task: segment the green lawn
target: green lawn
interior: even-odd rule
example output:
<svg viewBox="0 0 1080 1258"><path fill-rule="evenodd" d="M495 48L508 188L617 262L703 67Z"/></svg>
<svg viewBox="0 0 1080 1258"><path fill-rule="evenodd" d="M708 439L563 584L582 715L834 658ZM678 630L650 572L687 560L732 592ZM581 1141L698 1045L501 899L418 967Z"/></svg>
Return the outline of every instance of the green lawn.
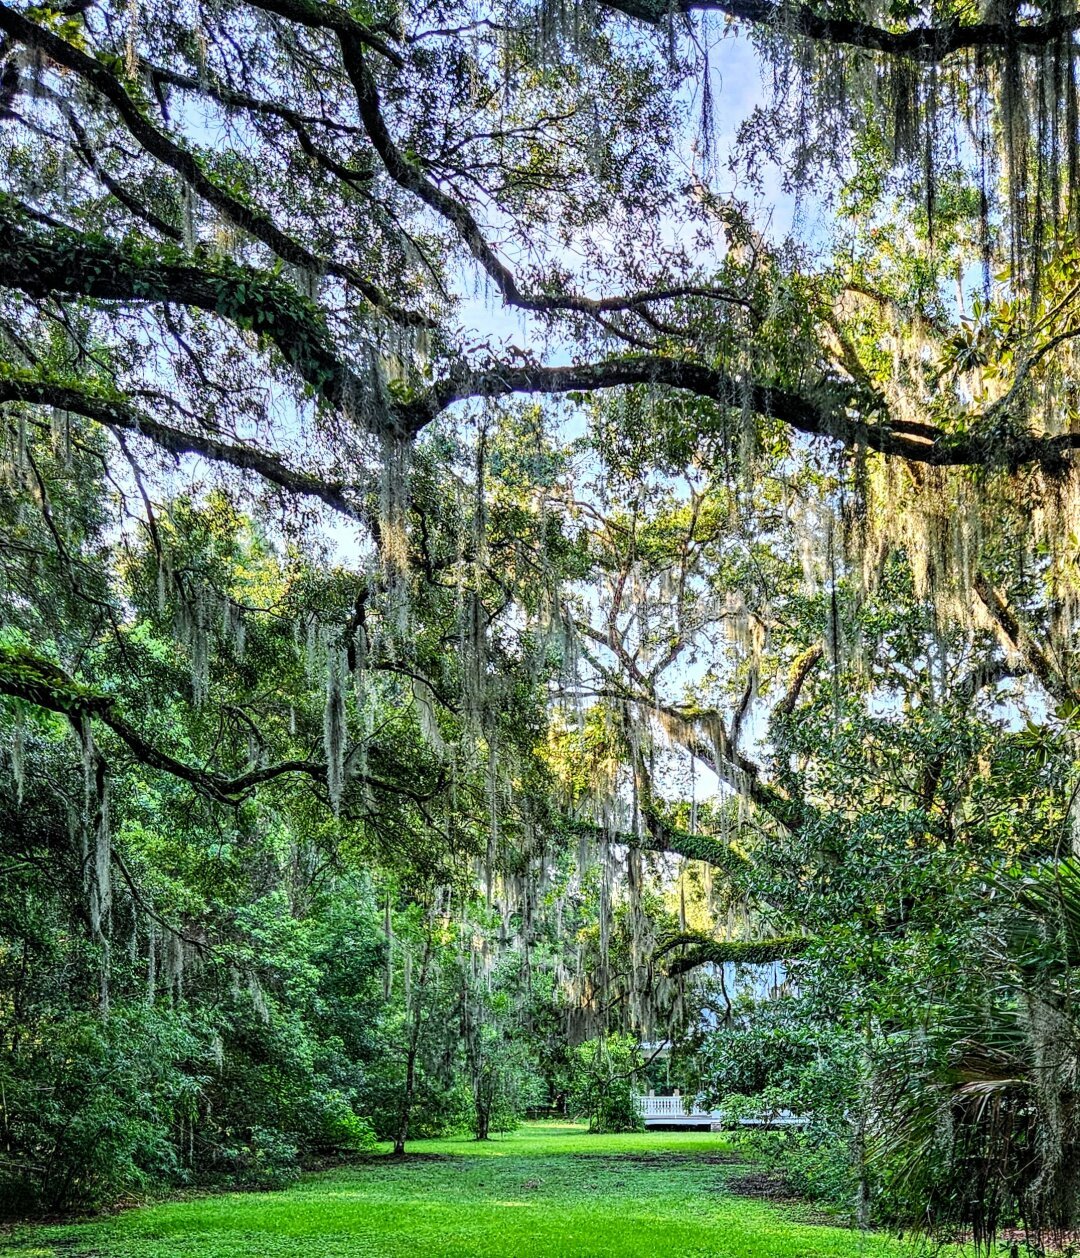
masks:
<svg viewBox="0 0 1080 1258"><path fill-rule="evenodd" d="M887 1238L801 1222L791 1210L736 1196L725 1189L726 1179L736 1173L724 1136L690 1133L594 1136L573 1125L544 1123L481 1145L465 1139L416 1142L406 1162L378 1156L360 1167L306 1176L299 1185L283 1192L216 1195L136 1209L97 1222L20 1229L0 1243L0 1256L27 1258L321 1258L483 1258L658 1258L669 1255L721 1258L896 1258L916 1251Z"/></svg>

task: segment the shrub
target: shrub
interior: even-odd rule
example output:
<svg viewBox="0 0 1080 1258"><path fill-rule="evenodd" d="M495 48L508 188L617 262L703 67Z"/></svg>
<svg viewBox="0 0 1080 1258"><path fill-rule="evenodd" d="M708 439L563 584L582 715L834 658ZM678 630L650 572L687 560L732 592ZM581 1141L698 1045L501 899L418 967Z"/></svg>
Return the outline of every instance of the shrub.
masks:
<svg viewBox="0 0 1080 1258"><path fill-rule="evenodd" d="M180 1064L199 1058L200 1042L180 1015L141 1006L115 1007L107 1020L92 1014L73 1014L54 1023L31 1051L6 1055L0 1078L4 1084L6 1157L0 1168L0 1209L6 1213L93 1207L133 1192L145 1191L160 1183L182 1181L188 1174L174 1134L193 1114L201 1079Z"/></svg>
<svg viewBox="0 0 1080 1258"><path fill-rule="evenodd" d="M283 1187L297 1179L299 1175L297 1146L272 1128L253 1127L240 1139L222 1149L221 1158L228 1168L231 1180L241 1186L267 1189Z"/></svg>
<svg viewBox="0 0 1080 1258"><path fill-rule="evenodd" d="M357 1114L344 1094L339 1091L329 1091L323 1099L320 1130L313 1137L311 1143L313 1151L332 1157L359 1156L370 1153L375 1149L377 1142L376 1134L370 1120Z"/></svg>

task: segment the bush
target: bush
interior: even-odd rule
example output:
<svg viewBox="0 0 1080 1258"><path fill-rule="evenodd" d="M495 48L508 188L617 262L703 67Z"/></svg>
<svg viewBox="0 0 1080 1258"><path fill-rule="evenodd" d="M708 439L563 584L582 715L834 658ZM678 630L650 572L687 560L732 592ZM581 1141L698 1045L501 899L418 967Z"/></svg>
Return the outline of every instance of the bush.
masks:
<svg viewBox="0 0 1080 1258"><path fill-rule="evenodd" d="M313 1136L311 1143L313 1151L331 1157L361 1156L373 1152L377 1143L377 1137L370 1120L357 1114L344 1094L338 1091L330 1091L323 1099L320 1131Z"/></svg>
<svg viewBox="0 0 1080 1258"><path fill-rule="evenodd" d="M455 1073L445 1078L420 1066L417 1071L409 1119L409 1140L443 1137L468 1131L472 1124L473 1098L466 1081ZM362 1092L363 1107L370 1116L376 1135L381 1139L394 1139L398 1129L405 1086L405 1066L402 1056L387 1054L370 1066Z"/></svg>
<svg viewBox="0 0 1080 1258"><path fill-rule="evenodd" d="M201 1079L179 1064L199 1057L200 1042L180 1015L141 1006L117 1006L106 1020L91 1014L75 1014L53 1024L31 1053L8 1054L0 1068L5 1100L5 1160L0 1166L0 1210L6 1213L91 1208L134 1192L144 1192L161 1183L182 1181L188 1173L173 1133L194 1113Z"/></svg>
<svg viewBox="0 0 1080 1258"><path fill-rule="evenodd" d="M804 1128L735 1127L733 1133L755 1165L782 1182L794 1195L804 1199L854 1211L858 1194L858 1169L854 1158L853 1133L850 1122L842 1120L836 1128L815 1115ZM744 1117L768 1123L782 1109L789 1108L786 1098L767 1089L754 1096L735 1094L721 1098L719 1106L729 1123Z"/></svg>
<svg viewBox="0 0 1080 1258"><path fill-rule="evenodd" d="M473 1086L473 1133L477 1139L486 1139L491 1132L508 1132L516 1129L527 1107L544 1097L543 1082L538 1077L536 1062L522 1042L510 1040L493 1033L480 1063L474 1067Z"/></svg>
<svg viewBox="0 0 1080 1258"><path fill-rule="evenodd" d="M797 1196L853 1210L859 1194L859 1171L852 1117L859 1105L860 1047L851 1037L838 1029L804 1024L796 1001L784 1001L762 1008L750 1025L714 1031L706 1038L703 1055L708 1103L718 1106L729 1120L744 1117L768 1122L784 1109L807 1118L807 1127L787 1130L740 1129L740 1138L764 1169L782 1179Z"/></svg>
<svg viewBox="0 0 1080 1258"><path fill-rule="evenodd" d="M298 1178L299 1174L297 1146L276 1130L264 1127L252 1127L242 1139L222 1149L221 1158L228 1168L230 1180L241 1186L268 1189L284 1187Z"/></svg>

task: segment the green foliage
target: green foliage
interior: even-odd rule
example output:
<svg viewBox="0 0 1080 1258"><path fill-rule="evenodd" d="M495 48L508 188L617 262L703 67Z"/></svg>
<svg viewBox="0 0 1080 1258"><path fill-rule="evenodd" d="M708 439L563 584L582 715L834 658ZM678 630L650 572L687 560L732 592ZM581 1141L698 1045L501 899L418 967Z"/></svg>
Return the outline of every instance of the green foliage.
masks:
<svg viewBox="0 0 1080 1258"><path fill-rule="evenodd" d="M812 1003L791 997L768 1003L745 1023L706 1036L698 1062L709 1101L723 1112L728 1123L746 1119L752 1123L737 1130L740 1144L766 1172L776 1175L794 1193L809 1200L820 1201L854 1215L859 1177L858 1129L863 1064L857 1039L843 1026L822 1026L814 1017ZM782 1114L804 1116L807 1127L770 1129L767 1125Z"/></svg>
<svg viewBox="0 0 1080 1258"><path fill-rule="evenodd" d="M481 1041L472 1062L473 1088L473 1130L477 1139L487 1139L493 1133L503 1133L515 1130L528 1108L546 1102L546 1090L539 1072L536 1055L525 1042L523 1034L512 1040L501 1034L497 1026L485 1025L478 1030Z"/></svg>
<svg viewBox="0 0 1080 1258"><path fill-rule="evenodd" d="M1078 142L1071 39L1041 40L1068 13L1024 12L1017 46L967 0L796 8L753 41L778 86L745 126L732 160L754 186L772 168L838 218L806 249L715 188L709 69L691 93L682 80L713 40L652 3L482 6L464 26L449 2L182 6L140 0L123 21L93 5L1 9L0 445L0 1186L7 1210L84 1208L193 1183L283 1185L306 1167L436 1135L511 1131L529 1104L563 1098L599 1132L637 1128L643 1041L682 1038L676 1073L734 1115L805 1114L805 1131L763 1135L757 1152L808 1197L856 1205L859 1218L992 1237L1005 1222L1052 1230L1080 1225L1073 972L1080 957L1075 844L1077 549ZM525 318L521 345L472 330L464 262ZM573 382L565 404L504 398ZM686 102L696 94L705 117L691 160ZM977 22L978 56L946 53Z"/></svg>
<svg viewBox="0 0 1080 1258"><path fill-rule="evenodd" d="M588 1120L590 1131L602 1133L638 1131L644 1126L637 1100L644 1062L638 1042L631 1035L615 1035L584 1042L573 1050L570 1060L567 1100L569 1112Z"/></svg>
<svg viewBox="0 0 1080 1258"><path fill-rule="evenodd" d="M186 1018L137 1006L116 1006L106 1024L90 1014L71 1012L50 1019L47 1034L35 1035L32 1044L21 1040L0 1066L0 1079L5 1099L3 1122L6 1154L0 1172L0 1206L7 1214L45 1205L51 1208L93 1207L121 1196L145 1194L163 1183L184 1181L187 1172L174 1133L193 1118L203 1077L197 1071L206 1049Z"/></svg>
<svg viewBox="0 0 1080 1258"><path fill-rule="evenodd" d="M315 1147L320 1147L337 1160L369 1154L375 1150L377 1137L370 1120L357 1114L351 1105L341 1093L335 1092L327 1095L322 1114L322 1133Z"/></svg>

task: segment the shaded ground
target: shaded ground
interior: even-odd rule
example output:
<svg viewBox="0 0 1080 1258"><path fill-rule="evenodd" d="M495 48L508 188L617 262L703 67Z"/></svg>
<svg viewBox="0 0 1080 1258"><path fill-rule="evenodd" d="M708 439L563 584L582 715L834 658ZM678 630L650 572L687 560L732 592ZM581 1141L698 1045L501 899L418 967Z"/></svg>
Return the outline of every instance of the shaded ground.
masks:
<svg viewBox="0 0 1080 1258"><path fill-rule="evenodd" d="M746 1173L729 1177L726 1186L728 1190L742 1196L775 1201L792 1201L797 1199L794 1192L786 1181L772 1174L751 1171Z"/></svg>
<svg viewBox="0 0 1080 1258"><path fill-rule="evenodd" d="M917 1251L887 1238L806 1223L782 1206L733 1193L730 1181L747 1173L720 1134L678 1132L596 1137L568 1124L537 1123L483 1145L466 1140L416 1142L417 1158L375 1158L362 1166L307 1176L297 1187L276 1193L218 1195L136 1209L92 1223L20 1229L0 1244L0 1258L373 1258L703 1258L908 1258Z"/></svg>

